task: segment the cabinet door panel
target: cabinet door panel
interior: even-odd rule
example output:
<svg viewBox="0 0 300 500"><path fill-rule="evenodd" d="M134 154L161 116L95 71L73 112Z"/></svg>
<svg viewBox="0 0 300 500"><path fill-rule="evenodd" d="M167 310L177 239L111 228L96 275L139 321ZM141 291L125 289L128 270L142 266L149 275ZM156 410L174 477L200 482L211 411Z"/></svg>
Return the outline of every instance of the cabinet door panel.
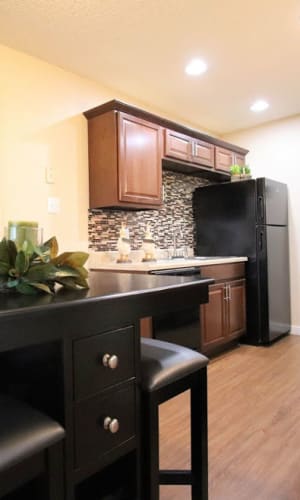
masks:
<svg viewBox="0 0 300 500"><path fill-rule="evenodd" d="M209 303L201 305L201 351L205 352L208 349L224 342L226 334L226 307L227 301L225 295L225 290L224 285L211 285L209 288Z"/></svg>
<svg viewBox="0 0 300 500"><path fill-rule="evenodd" d="M230 167L234 162L234 153L231 151L220 147L216 147L215 150L215 169L223 171L228 172L230 171Z"/></svg>
<svg viewBox="0 0 300 500"><path fill-rule="evenodd" d="M191 161L192 145L192 141L191 137L185 136L186 135L171 130L165 129L164 154L166 157L170 157L186 161Z"/></svg>
<svg viewBox="0 0 300 500"><path fill-rule="evenodd" d="M157 125L135 117L132 117L123 113L119 113L119 152L118 156L119 162L118 166L119 180L119 199L124 202L143 203L151 205L161 205L161 199L162 172L161 159L161 128Z"/></svg>
<svg viewBox="0 0 300 500"><path fill-rule="evenodd" d="M193 153L192 162L200 164L204 166L213 168L214 166L214 154L215 154L213 145L199 140L194 140L193 143Z"/></svg>
<svg viewBox="0 0 300 500"><path fill-rule="evenodd" d="M228 287L228 294L229 298L228 303L228 338L231 339L238 337L245 332L246 326L246 301L245 284L245 280L236 281L231 282L227 285Z"/></svg>
<svg viewBox="0 0 300 500"><path fill-rule="evenodd" d="M240 166L244 166L245 164L245 156L240 154L237 154L236 152L235 157L235 162L233 163L240 165Z"/></svg>

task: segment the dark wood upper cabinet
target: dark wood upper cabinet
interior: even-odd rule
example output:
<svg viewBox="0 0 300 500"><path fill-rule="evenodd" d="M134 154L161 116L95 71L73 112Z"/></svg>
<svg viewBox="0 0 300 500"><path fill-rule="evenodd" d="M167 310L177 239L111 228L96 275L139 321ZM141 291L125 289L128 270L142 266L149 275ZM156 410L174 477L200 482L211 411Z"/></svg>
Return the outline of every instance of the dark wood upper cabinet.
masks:
<svg viewBox="0 0 300 500"><path fill-rule="evenodd" d="M162 189L161 142L161 126L121 112L110 111L88 119L89 159L90 208L109 207L154 208L162 203L161 194Z"/></svg>
<svg viewBox="0 0 300 500"><path fill-rule="evenodd" d="M241 166L245 165L245 154L240 154L225 148L216 146L215 151L215 169L221 171L226 172L230 172L230 165L237 164Z"/></svg>
<svg viewBox="0 0 300 500"><path fill-rule="evenodd" d="M164 129L164 156L188 162L190 162L204 166L214 168L214 145L204 141L180 133L169 129Z"/></svg>
<svg viewBox="0 0 300 500"><path fill-rule="evenodd" d="M119 137L118 163L119 167L119 197L120 201L146 205L155 206L162 204L162 191L161 140L161 130L160 126L132 116L122 113L118 113Z"/></svg>
<svg viewBox="0 0 300 500"><path fill-rule="evenodd" d="M164 131L164 156L173 158L185 161L191 161L192 147L192 138L190 137L175 131L166 129Z"/></svg>
<svg viewBox="0 0 300 500"><path fill-rule="evenodd" d="M215 159L214 157L215 153L215 147L214 145L204 141L202 141L198 139L194 139L193 142L193 161L207 167L213 168Z"/></svg>
<svg viewBox="0 0 300 500"><path fill-rule="evenodd" d="M215 149L215 166L216 170L219 170L224 171L229 173L230 171L230 166L234 164L234 152L217 146Z"/></svg>
<svg viewBox="0 0 300 500"><path fill-rule="evenodd" d="M234 163L240 165L240 166L244 166L245 164L245 155L235 153L235 159Z"/></svg>
<svg viewBox="0 0 300 500"><path fill-rule="evenodd" d="M217 182L230 181L229 167L234 163L244 164L247 150L199 132L117 100L112 100L84 113L88 121L89 165L90 208L115 207L133 209L156 208L162 204L162 168L203 177Z"/></svg>

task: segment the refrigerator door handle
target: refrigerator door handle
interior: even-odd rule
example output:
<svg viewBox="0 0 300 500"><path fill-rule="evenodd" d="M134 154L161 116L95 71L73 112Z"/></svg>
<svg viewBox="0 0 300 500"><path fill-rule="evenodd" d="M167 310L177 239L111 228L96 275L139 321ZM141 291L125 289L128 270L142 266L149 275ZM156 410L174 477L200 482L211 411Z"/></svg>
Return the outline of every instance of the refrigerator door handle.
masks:
<svg viewBox="0 0 300 500"><path fill-rule="evenodd" d="M259 233L259 250L260 252L264 249L263 248L264 244L263 246L264 233L265 232L261 231Z"/></svg>
<svg viewBox="0 0 300 500"><path fill-rule="evenodd" d="M258 196L258 217L259 221L263 221L264 219L264 201L263 196Z"/></svg>

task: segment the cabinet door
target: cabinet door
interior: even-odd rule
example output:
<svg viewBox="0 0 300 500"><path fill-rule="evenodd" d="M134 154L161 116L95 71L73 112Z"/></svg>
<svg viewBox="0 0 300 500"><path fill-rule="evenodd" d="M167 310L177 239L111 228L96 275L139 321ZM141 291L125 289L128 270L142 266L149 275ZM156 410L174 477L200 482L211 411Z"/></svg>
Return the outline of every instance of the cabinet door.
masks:
<svg viewBox="0 0 300 500"><path fill-rule="evenodd" d="M228 301L227 299L228 309L228 340L241 336L246 330L246 301L245 280L237 280L231 282L227 284L227 293Z"/></svg>
<svg viewBox="0 0 300 500"><path fill-rule="evenodd" d="M245 156L240 154L235 153L235 158L234 163L238 165L243 166L245 165Z"/></svg>
<svg viewBox="0 0 300 500"><path fill-rule="evenodd" d="M204 166L213 168L214 166L214 145L208 143L197 139L195 139L194 141L193 139L192 154L192 162L200 164Z"/></svg>
<svg viewBox="0 0 300 500"><path fill-rule="evenodd" d="M215 169L223 171L228 172L230 171L230 167L234 162L234 153L231 151L217 146L215 149Z"/></svg>
<svg viewBox="0 0 300 500"><path fill-rule="evenodd" d="M227 306L226 291L225 285L222 284L218 285L209 285L209 302L200 306L201 308L200 312L201 318L201 352L205 352L218 345L224 343L226 336L226 308Z"/></svg>
<svg viewBox="0 0 300 500"><path fill-rule="evenodd" d="M144 317L140 319L140 336L143 337L149 338L153 338L153 330L152 317Z"/></svg>
<svg viewBox="0 0 300 500"><path fill-rule="evenodd" d="M162 182L161 149L161 130L160 126L132 116L119 112L118 121L119 144L118 159L119 189L119 201L144 204L148 206L161 204Z"/></svg>
<svg viewBox="0 0 300 500"><path fill-rule="evenodd" d="M191 161L192 147L192 138L183 134L167 129L165 129L164 152L164 156L182 160L185 161Z"/></svg>

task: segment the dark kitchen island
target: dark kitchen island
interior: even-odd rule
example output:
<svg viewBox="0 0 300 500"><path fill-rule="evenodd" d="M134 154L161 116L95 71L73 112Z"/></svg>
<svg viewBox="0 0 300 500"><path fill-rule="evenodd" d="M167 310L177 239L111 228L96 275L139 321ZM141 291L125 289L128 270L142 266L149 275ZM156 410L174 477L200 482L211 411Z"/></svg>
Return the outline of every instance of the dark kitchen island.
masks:
<svg viewBox="0 0 300 500"><path fill-rule="evenodd" d="M54 296L41 295L25 296L14 294L0 294L0 349L1 391L22 399L50 415L61 423L66 430L65 457L66 500L100 500L106 498L142 498L139 488L139 467L140 461L139 430L139 318L179 309L187 305L196 305L208 301L208 285L213 281L195 276L187 277L146 275L106 272L90 272L89 277L90 289L74 291L59 290ZM104 421L109 416L113 422L112 426L104 426Z"/></svg>

